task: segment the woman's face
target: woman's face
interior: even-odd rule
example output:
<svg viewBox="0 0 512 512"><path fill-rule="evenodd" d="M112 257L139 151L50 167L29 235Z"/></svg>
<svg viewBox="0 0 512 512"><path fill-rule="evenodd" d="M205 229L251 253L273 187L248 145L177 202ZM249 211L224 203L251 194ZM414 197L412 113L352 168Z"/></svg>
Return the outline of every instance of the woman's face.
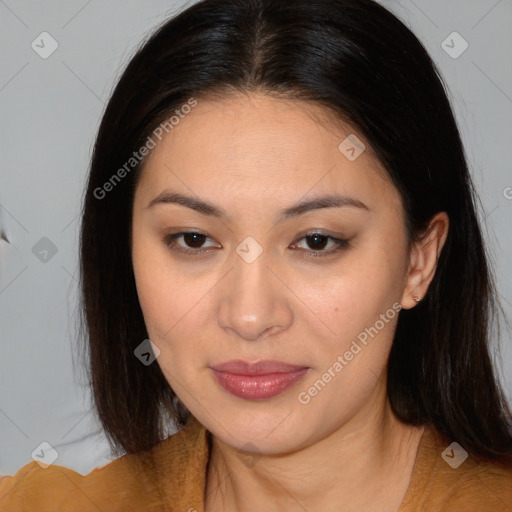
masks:
<svg viewBox="0 0 512 512"><path fill-rule="evenodd" d="M152 150L136 191L133 212L133 264L138 294L149 336L160 351L157 361L173 390L196 418L221 441L239 449L251 442L262 453L280 453L309 445L342 427L363 425L382 404L385 369L400 306L411 307L411 289L407 289L409 253L400 195L368 150L354 147L351 129L334 128L322 107L259 95L239 96L224 100L201 100ZM305 370L257 377L213 372L212 367L231 360L253 361L270 360L298 366ZM197 205L206 202L213 208L193 208L171 201L150 202L164 193L186 196ZM171 236L194 231L201 235ZM230 390L219 383L219 377Z"/></svg>

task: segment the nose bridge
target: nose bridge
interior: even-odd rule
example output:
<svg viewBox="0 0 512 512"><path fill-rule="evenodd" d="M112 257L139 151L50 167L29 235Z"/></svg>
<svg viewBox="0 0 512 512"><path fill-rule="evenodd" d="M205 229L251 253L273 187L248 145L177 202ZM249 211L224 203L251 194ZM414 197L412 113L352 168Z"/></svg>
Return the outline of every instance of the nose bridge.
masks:
<svg viewBox="0 0 512 512"><path fill-rule="evenodd" d="M267 267L268 263L268 254L263 255L263 250L260 255L254 256L254 249L249 248L245 256L251 256L247 259L239 254L240 246L237 250L238 255L234 258L233 287L233 293L237 294L239 301L245 298L252 298L252 301L258 301L262 303L269 298L265 295L270 292L271 284L269 282L269 274L271 274ZM244 250L248 249L246 244Z"/></svg>
<svg viewBox="0 0 512 512"><path fill-rule="evenodd" d="M268 267L271 267L270 256L254 238L248 236L236 249L233 259L233 269L228 280L225 284L219 298L218 319L219 325L223 328L233 331L239 336L246 339L256 339L264 332L281 328L287 328L292 320L292 314L286 296L286 288L276 278Z"/></svg>
<svg viewBox="0 0 512 512"><path fill-rule="evenodd" d="M268 282L272 274L267 267L272 264L270 261L270 252L269 248L265 248L252 236L247 236L237 246L233 255L234 272L233 278L234 292L242 298L246 295L252 296L253 300L262 299L269 299L263 295L270 291L272 284Z"/></svg>
<svg viewBox="0 0 512 512"><path fill-rule="evenodd" d="M233 302L233 307L238 307L240 315L258 319L262 316L267 316L272 307L272 303L276 300L275 293L275 283L271 283L272 274L267 267L269 263L269 254L254 246L252 241L248 241L241 244L237 247L232 279L230 283L230 298Z"/></svg>

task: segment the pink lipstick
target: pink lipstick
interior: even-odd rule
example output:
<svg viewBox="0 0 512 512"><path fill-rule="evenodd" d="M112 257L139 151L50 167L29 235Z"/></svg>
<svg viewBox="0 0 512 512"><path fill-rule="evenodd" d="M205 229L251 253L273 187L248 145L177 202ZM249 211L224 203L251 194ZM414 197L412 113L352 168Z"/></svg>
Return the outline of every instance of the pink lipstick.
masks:
<svg viewBox="0 0 512 512"><path fill-rule="evenodd" d="M254 363L250 363L240 360L233 360L210 367L218 383L226 390L238 397L252 400L272 398L283 392L301 379L310 368L303 366L298 366L276 361L265 360Z"/></svg>

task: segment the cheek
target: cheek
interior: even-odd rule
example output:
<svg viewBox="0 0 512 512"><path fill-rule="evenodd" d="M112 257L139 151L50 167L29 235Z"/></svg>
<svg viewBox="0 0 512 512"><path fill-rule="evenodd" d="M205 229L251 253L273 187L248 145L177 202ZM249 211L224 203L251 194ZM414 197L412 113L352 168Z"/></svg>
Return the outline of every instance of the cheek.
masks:
<svg viewBox="0 0 512 512"><path fill-rule="evenodd" d="M373 390L379 377L385 369L394 334L400 308L399 300L400 296L399 289L395 282L399 277L399 272L383 258L379 262L372 258L359 257L353 264L345 266L344 273L331 280L328 286L315 288L314 294L319 314L329 328L329 335L318 339L318 348L315 371L311 379L302 386L303 398L314 400L313 407L328 407L335 401L346 414L356 409L361 400L365 400ZM325 386L326 392L320 392Z"/></svg>
<svg viewBox="0 0 512 512"><path fill-rule="evenodd" d="M132 250L132 263L138 299L144 318L147 329L151 332L151 326L153 326L158 318L159 307L163 304L161 300L162 287L157 285L160 281L157 277L158 272L151 249L143 235L139 235L135 227L134 232Z"/></svg>
<svg viewBox="0 0 512 512"><path fill-rule="evenodd" d="M156 238L134 230L132 260L138 298L149 338L155 343L162 353L158 358L158 362L162 369L174 374L183 373L190 366L192 361L201 361L204 356L204 347L197 340L198 332L204 331L206 323L213 313L208 292L212 285L213 276L206 274L199 277L193 271L180 269L179 265L173 264L163 243Z"/></svg>
<svg viewBox="0 0 512 512"><path fill-rule="evenodd" d="M370 326L396 302L400 299L402 274L397 258L384 257L385 253L378 250L368 252L360 251L350 258L346 259L341 267L342 271L330 276L329 279L311 288L309 294L312 306L330 329L331 333L339 340L349 341L361 331Z"/></svg>
<svg viewBox="0 0 512 512"><path fill-rule="evenodd" d="M135 226L133 233L132 260L137 293L140 305L149 335L154 337L154 342L160 346L159 336L163 335L171 329L175 321L171 312L177 312L176 308L178 300L183 304L187 289L176 282L177 276L171 273L171 267L166 259L165 248L158 238L153 236ZM181 290L179 296L175 290Z"/></svg>

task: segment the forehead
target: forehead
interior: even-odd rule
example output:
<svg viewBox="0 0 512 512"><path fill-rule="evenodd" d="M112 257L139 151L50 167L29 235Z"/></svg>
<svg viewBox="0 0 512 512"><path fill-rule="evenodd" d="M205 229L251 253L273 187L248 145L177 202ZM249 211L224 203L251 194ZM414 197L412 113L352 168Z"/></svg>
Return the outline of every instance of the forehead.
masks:
<svg viewBox="0 0 512 512"><path fill-rule="evenodd" d="M361 135L335 118L331 112L318 105L298 100L290 100L255 94L239 95L221 99L198 99L198 103L152 150L147 160L139 182L140 196L154 196L170 186L202 196L221 197L224 203L236 200L247 205L267 202L271 199L283 204L311 195L335 192L352 195L364 202L386 202L399 200L398 193L381 164L373 157L367 143L365 151L358 145L363 139ZM345 152L355 143L354 151Z"/></svg>

